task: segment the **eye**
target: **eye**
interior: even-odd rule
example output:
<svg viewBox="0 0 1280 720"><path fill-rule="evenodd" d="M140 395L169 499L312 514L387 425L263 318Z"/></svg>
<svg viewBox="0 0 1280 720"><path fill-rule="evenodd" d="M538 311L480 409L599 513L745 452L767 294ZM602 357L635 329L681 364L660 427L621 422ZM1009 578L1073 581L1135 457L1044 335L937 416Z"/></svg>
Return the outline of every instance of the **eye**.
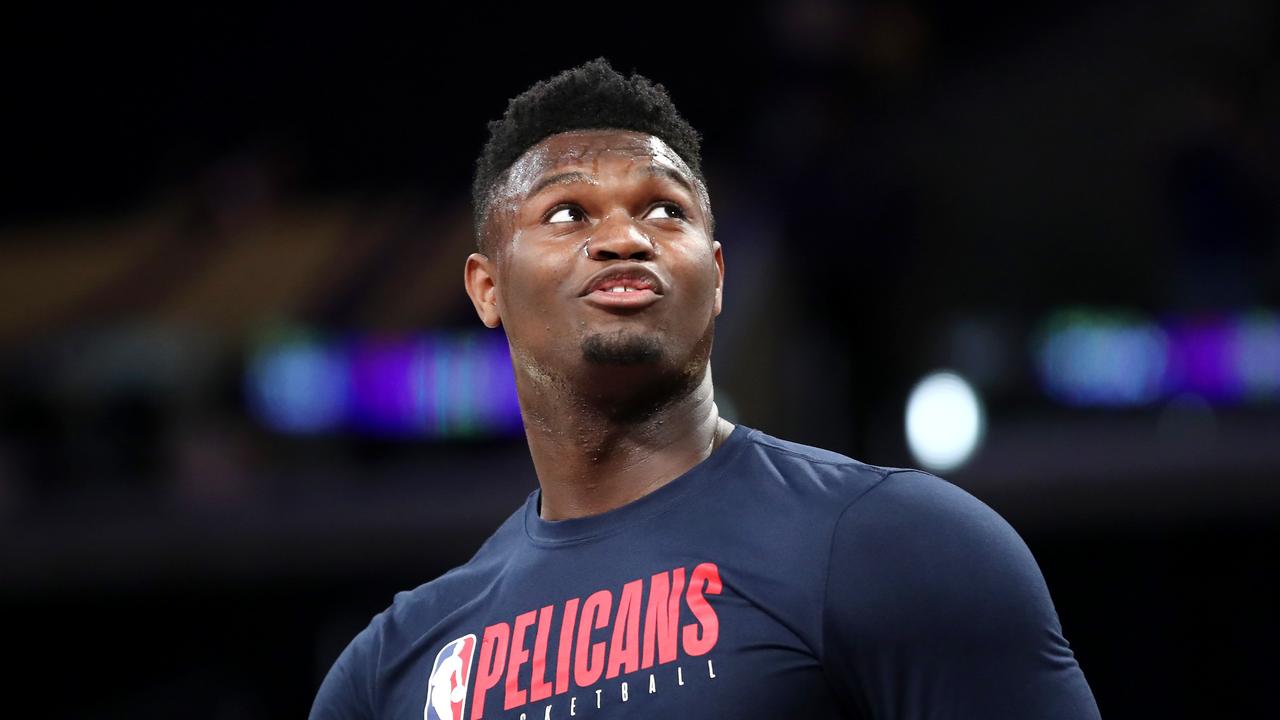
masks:
<svg viewBox="0 0 1280 720"><path fill-rule="evenodd" d="M578 222L584 219L585 215L581 209L573 206L564 206L552 210L545 220L549 223L559 223Z"/></svg>
<svg viewBox="0 0 1280 720"><path fill-rule="evenodd" d="M682 208L674 203L669 202L665 202L654 206L646 215L644 219L648 220L653 219L686 219L686 216Z"/></svg>

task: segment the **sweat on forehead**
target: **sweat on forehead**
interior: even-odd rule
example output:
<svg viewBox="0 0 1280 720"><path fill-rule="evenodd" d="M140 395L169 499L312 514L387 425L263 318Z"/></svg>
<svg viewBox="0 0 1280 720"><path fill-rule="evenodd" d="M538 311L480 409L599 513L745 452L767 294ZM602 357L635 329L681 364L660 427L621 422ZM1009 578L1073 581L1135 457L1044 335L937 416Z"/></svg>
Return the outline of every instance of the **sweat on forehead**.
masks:
<svg viewBox="0 0 1280 720"><path fill-rule="evenodd" d="M658 174L670 177L681 184L689 186L703 206L709 222L713 222L707 190L703 181L673 149L658 137L635 131L607 129L585 129L557 133L544 138L530 147L497 178L487 195L482 220L476 231L481 238L493 228L487 228L489 221L500 208L510 211L520 202L532 195L542 184L560 174L556 170L586 169L585 177L578 175L574 180L592 182L594 162L604 157L617 157L632 161Z"/></svg>
<svg viewBox="0 0 1280 720"><path fill-rule="evenodd" d="M593 164L602 157L611 156L674 172L684 183L693 186L698 184L696 178L682 158L659 138L634 132L604 131L571 131L550 136L531 147L512 166L498 185L498 194L510 197L526 197L546 175L556 170Z"/></svg>

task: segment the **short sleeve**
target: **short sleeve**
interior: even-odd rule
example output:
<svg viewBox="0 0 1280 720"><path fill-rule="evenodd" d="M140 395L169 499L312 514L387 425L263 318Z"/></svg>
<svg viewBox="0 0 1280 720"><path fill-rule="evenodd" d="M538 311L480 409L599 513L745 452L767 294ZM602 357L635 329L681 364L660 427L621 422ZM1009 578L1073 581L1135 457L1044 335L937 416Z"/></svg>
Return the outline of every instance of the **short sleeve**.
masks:
<svg viewBox="0 0 1280 720"><path fill-rule="evenodd" d="M373 679L376 671L378 632L379 615L349 643L331 667L321 684L313 703L309 720L373 720L375 713L373 707Z"/></svg>
<svg viewBox="0 0 1280 720"><path fill-rule="evenodd" d="M1100 717L1092 693L1064 637L1042 573L1024 542L999 515L962 489L920 471L895 471L846 507L834 530L824 602L821 653L824 667L838 697L855 718L1027 718L1073 720Z"/></svg>

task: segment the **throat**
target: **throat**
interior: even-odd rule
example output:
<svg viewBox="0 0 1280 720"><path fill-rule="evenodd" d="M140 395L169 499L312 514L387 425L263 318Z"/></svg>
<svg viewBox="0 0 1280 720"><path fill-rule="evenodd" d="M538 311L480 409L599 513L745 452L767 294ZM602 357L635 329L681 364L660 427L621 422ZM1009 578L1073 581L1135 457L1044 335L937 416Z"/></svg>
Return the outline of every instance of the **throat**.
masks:
<svg viewBox="0 0 1280 720"><path fill-rule="evenodd" d="M705 393L692 393L687 401L668 406L629 422L608 414L578 412L526 423L526 431L543 498L541 516L548 520L560 520L603 513L637 500L678 477L710 456L731 432L733 426L720 418L711 397L709 377Z"/></svg>

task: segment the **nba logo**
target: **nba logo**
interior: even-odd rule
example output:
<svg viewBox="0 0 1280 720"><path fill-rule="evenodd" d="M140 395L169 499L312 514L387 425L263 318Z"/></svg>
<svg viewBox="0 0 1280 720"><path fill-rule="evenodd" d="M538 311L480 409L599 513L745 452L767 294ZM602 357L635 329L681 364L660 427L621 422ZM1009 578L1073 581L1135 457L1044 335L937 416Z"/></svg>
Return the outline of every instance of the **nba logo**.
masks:
<svg viewBox="0 0 1280 720"><path fill-rule="evenodd" d="M441 649L435 660L428 682L427 701L424 710L424 720L462 720L469 681L469 676L476 640L475 634L470 634L451 642Z"/></svg>

